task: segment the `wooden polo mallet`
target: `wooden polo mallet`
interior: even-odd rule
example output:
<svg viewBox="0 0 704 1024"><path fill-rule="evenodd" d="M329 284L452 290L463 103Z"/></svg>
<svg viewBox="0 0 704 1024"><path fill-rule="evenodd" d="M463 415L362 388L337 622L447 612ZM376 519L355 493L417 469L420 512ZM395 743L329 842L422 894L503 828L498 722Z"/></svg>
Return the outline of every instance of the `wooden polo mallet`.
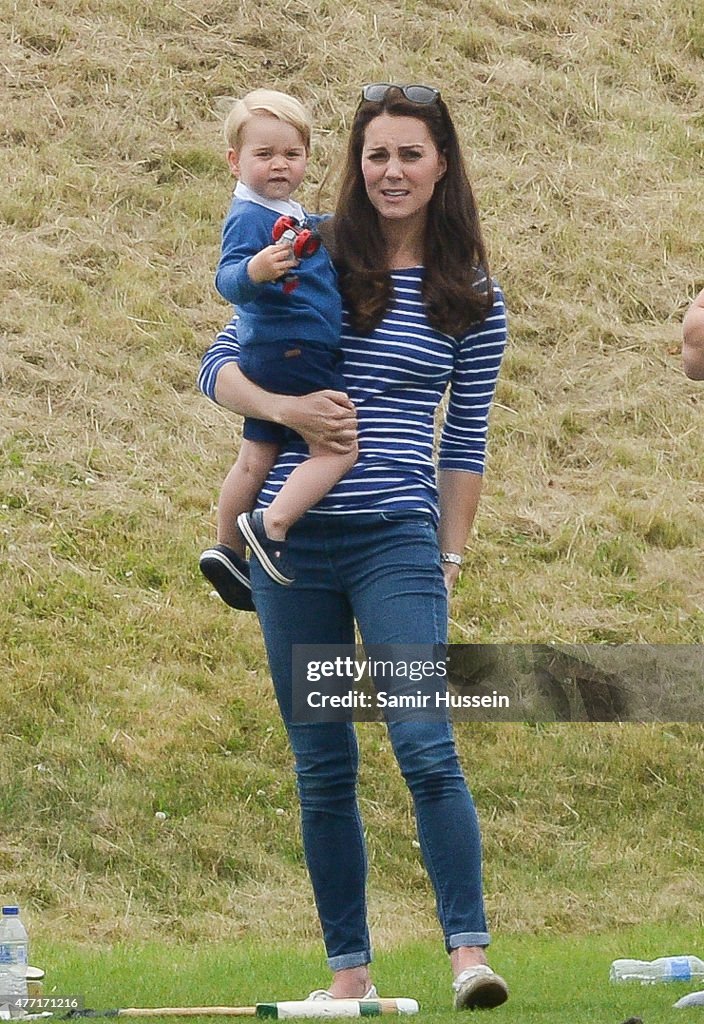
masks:
<svg viewBox="0 0 704 1024"><path fill-rule="evenodd" d="M368 1017L386 1014L416 1014L419 1008L417 1001L409 998L377 998L360 1000L350 999L304 1000L261 1003L252 1006L236 1007L223 1006L193 1007L132 1008L99 1010L87 1009L75 1009L56 1018L60 1020L72 1020L82 1018L117 1017L171 1017L218 1016L251 1017L278 1020L300 1018L323 1018ZM42 1013L24 1019L55 1016L50 1013Z"/></svg>

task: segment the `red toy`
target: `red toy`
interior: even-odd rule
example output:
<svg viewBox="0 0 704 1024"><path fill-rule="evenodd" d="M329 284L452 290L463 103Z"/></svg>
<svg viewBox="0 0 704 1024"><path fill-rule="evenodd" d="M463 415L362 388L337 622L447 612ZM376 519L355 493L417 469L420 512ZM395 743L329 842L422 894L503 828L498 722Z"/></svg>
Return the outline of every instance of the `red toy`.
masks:
<svg viewBox="0 0 704 1024"><path fill-rule="evenodd" d="M293 217L283 215L279 217L272 228L272 237L274 242L286 241L291 244L294 256L298 260L308 258L316 253L320 247L321 241L320 237L309 229L300 225ZM298 286L298 276L292 272L288 272L282 279L284 293L290 293Z"/></svg>

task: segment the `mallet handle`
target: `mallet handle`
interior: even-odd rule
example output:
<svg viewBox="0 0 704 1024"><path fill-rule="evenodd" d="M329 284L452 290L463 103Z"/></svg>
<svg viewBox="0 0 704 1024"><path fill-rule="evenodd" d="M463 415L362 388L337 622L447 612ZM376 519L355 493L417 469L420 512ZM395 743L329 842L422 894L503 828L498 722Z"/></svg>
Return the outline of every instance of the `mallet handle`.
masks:
<svg viewBox="0 0 704 1024"><path fill-rule="evenodd" d="M374 1016L384 1014L412 1014L418 1012L418 1003L413 999L377 998L366 1000L347 999L286 1001L274 1003L260 1003L255 1006L241 1007L214 1006L204 1007L129 1008L117 1010L117 1016L135 1017L178 1016L182 1017L203 1016L250 1016L277 1020L297 1018L329 1018Z"/></svg>
<svg viewBox="0 0 704 1024"><path fill-rule="evenodd" d="M257 1006L240 1007L210 1006L208 1007L177 1007L151 1008L127 1008L118 1010L118 1016L140 1017L163 1016L257 1016Z"/></svg>

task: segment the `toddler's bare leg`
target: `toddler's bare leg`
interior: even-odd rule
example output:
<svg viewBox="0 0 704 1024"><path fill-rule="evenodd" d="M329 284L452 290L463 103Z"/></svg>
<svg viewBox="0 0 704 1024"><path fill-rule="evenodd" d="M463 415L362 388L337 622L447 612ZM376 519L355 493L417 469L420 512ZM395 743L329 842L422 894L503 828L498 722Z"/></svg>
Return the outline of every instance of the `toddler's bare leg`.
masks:
<svg viewBox="0 0 704 1024"><path fill-rule="evenodd" d="M343 455L331 454L323 447L311 446L311 456L293 471L271 504L264 511L264 524L267 536L273 540L284 540L290 527L322 498L352 467L357 459L358 453L356 444L354 450Z"/></svg>
<svg viewBox="0 0 704 1024"><path fill-rule="evenodd" d="M271 442L257 442L243 439L237 459L224 480L219 497L217 513L217 541L231 548L244 559L245 546L236 524L237 516L242 512L249 511L254 507L258 495L279 452L278 444Z"/></svg>

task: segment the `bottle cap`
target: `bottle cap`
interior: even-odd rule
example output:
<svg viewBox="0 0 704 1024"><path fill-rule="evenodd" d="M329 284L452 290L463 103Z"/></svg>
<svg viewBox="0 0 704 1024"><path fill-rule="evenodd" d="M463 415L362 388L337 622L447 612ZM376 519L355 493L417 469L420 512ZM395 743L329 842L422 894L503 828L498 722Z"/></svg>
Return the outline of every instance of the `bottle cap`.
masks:
<svg viewBox="0 0 704 1024"><path fill-rule="evenodd" d="M19 916L19 906L2 906L2 914L5 916Z"/></svg>

